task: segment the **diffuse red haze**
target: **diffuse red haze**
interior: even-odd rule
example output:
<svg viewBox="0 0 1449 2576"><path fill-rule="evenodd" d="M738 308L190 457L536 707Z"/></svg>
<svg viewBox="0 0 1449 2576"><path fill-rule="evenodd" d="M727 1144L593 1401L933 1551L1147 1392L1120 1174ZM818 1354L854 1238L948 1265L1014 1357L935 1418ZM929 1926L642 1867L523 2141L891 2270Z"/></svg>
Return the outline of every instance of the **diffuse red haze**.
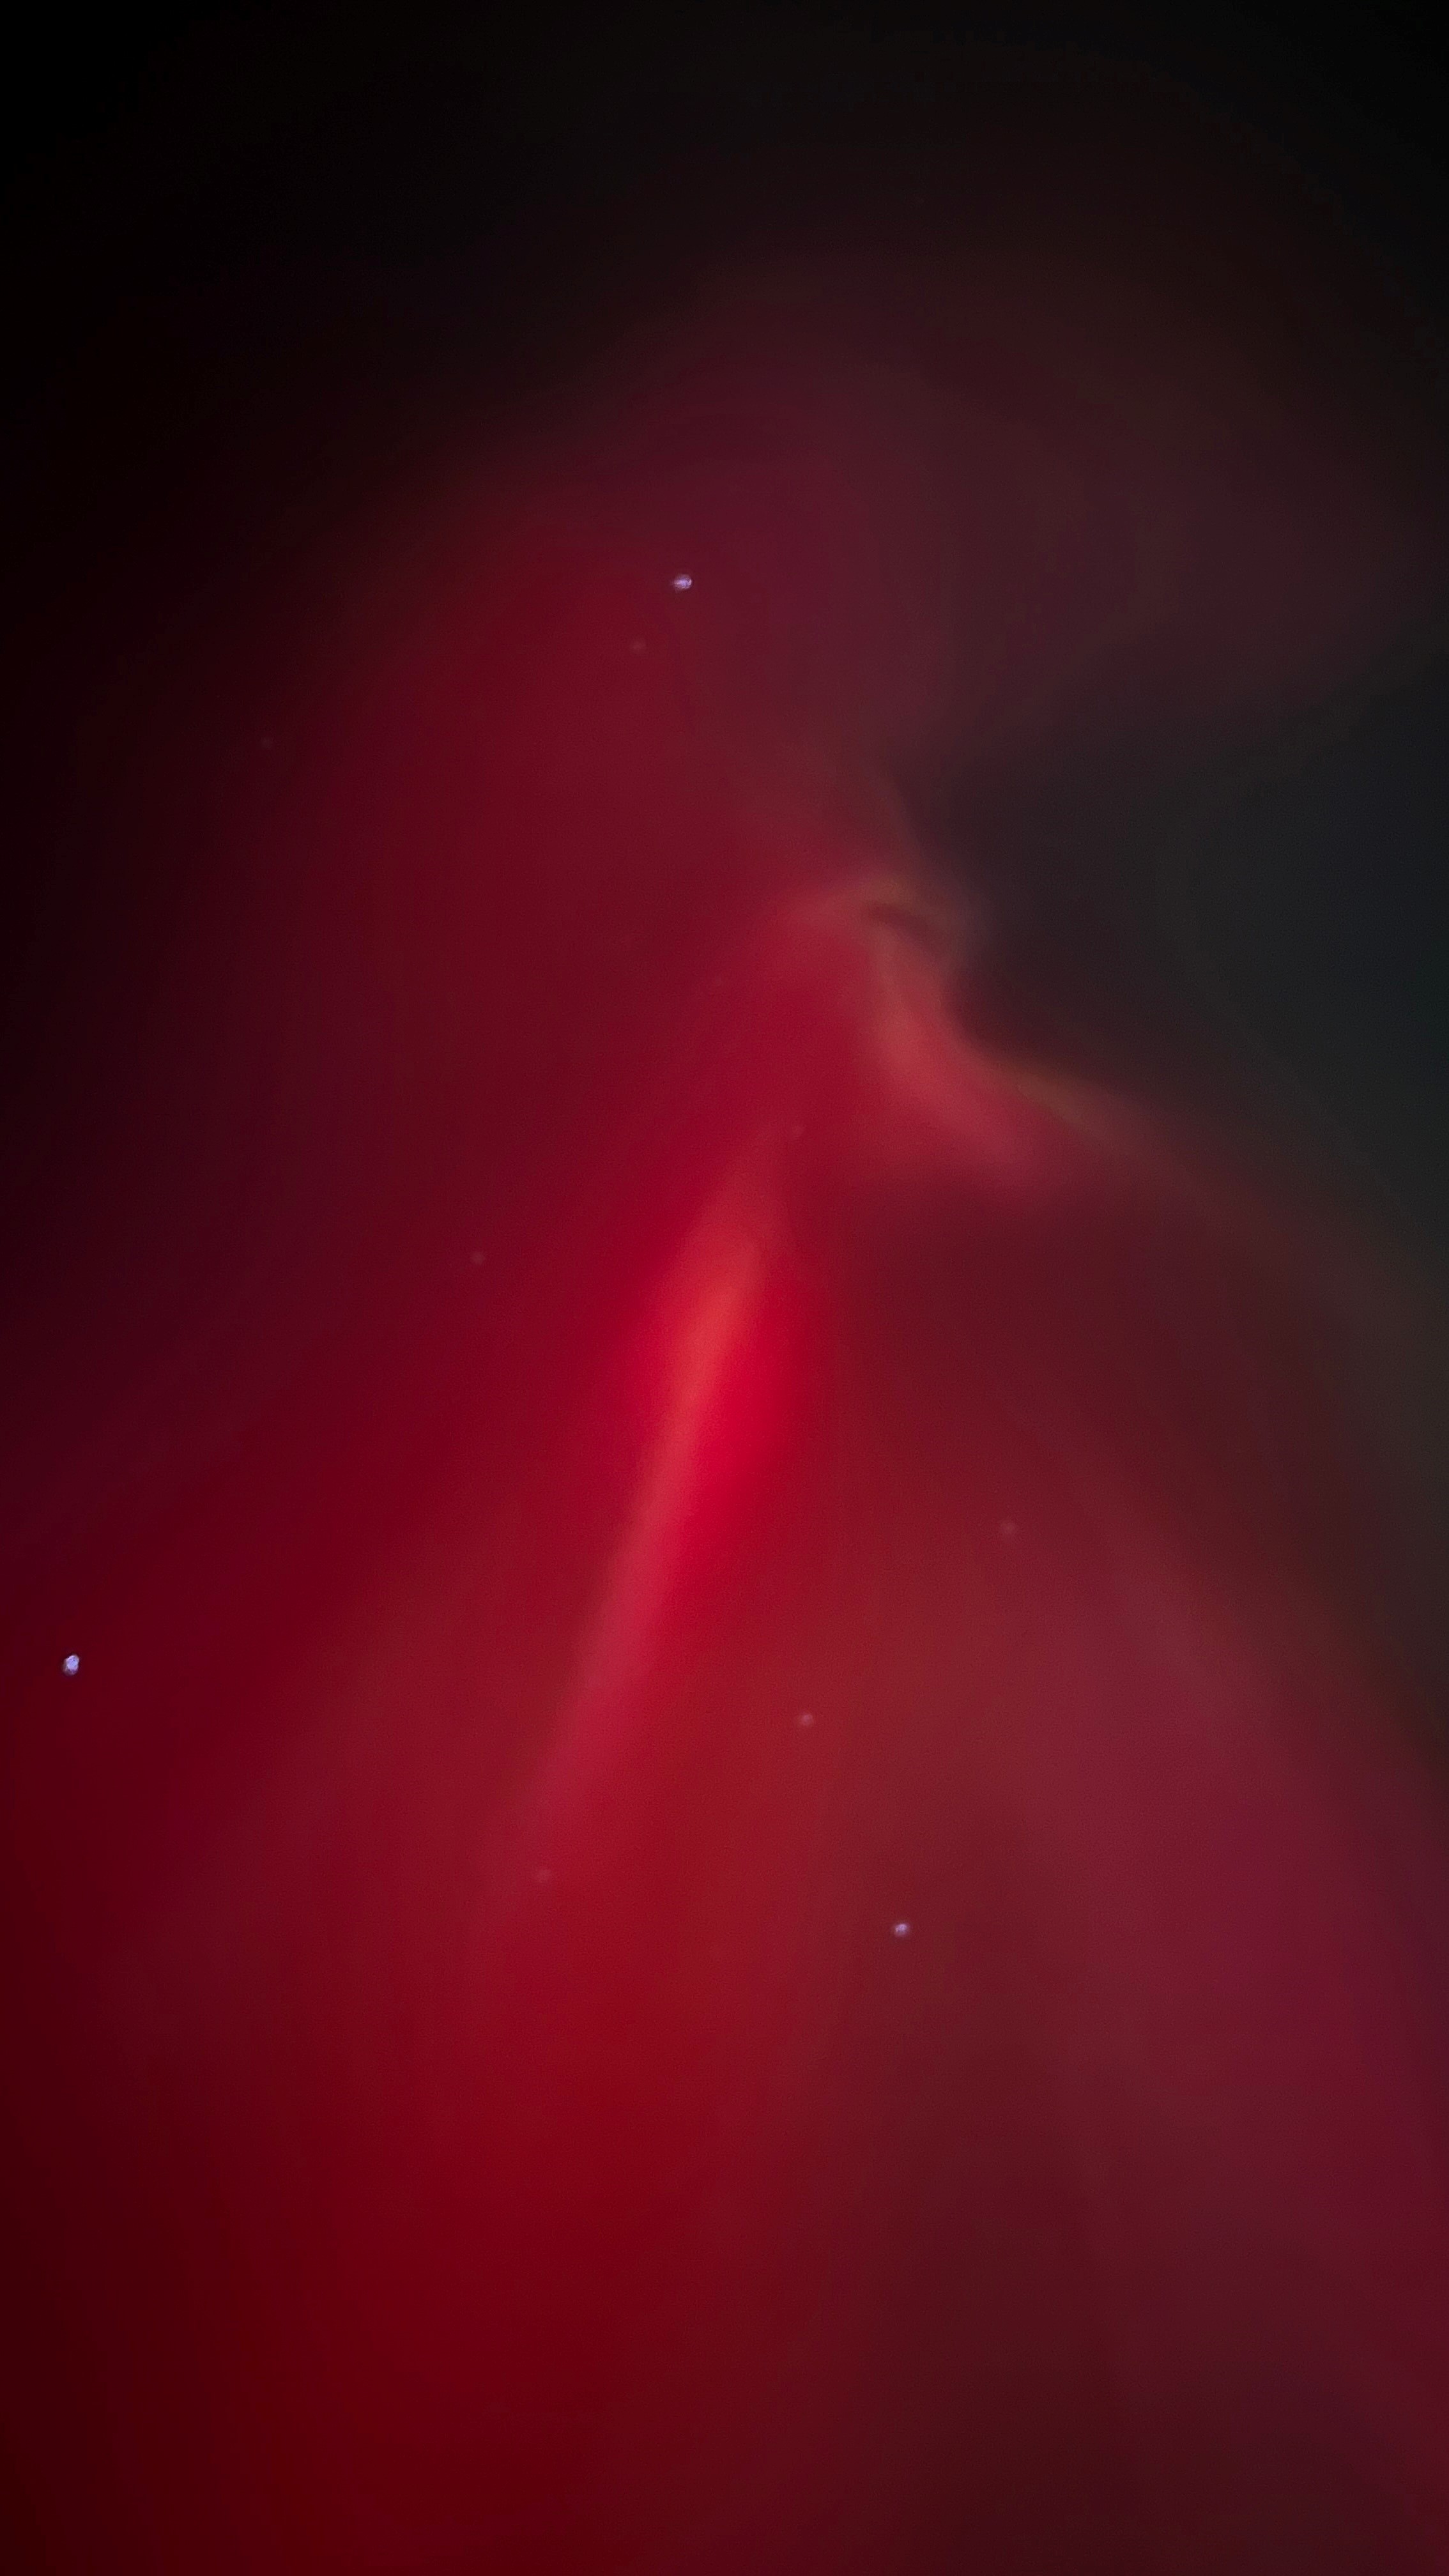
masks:
<svg viewBox="0 0 1449 2576"><path fill-rule="evenodd" d="M1216 2576L1449 2567L1449 1845L1371 1614L1369 1474L1335 1405L1332 1329L1313 1260L1135 1106L989 1046L972 1012L991 923L913 830L901 776L1126 736L1179 757L1284 711L1370 658L1431 604L1438 523L1381 424L1263 356L1261 331L1090 250L1016 240L932 266L821 260L733 286L554 414L348 536L334 609L212 657L187 772L208 838L189 917L36 1373L38 1422L78 1378L87 1418L56 1447L16 1447L6 1866L17 2532L47 2571L421 2571ZM147 1327L144 1283L192 1260L183 1322Z"/></svg>

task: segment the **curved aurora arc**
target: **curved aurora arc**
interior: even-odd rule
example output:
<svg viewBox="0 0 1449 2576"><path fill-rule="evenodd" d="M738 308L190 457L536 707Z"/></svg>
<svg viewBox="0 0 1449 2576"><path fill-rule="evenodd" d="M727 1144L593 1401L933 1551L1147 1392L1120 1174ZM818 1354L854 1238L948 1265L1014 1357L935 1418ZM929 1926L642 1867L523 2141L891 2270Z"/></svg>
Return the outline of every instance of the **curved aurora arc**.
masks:
<svg viewBox="0 0 1449 2576"><path fill-rule="evenodd" d="M33 2215L11 2390L38 2563L55 2570L1014 2571L1423 2570L1449 2567L1449 2176L1445 1823L1356 1587L1363 1475L1332 1403L1312 1261L1131 1103L1009 1061L972 1022L973 924L890 783L946 746L1029 759L1134 721L1170 745L1232 740L1350 673L1429 606L1443 533L1329 407L1270 388L1224 330L1070 259L1003 255L885 294L844 267L735 291L538 435L374 525L274 718L287 765L216 797L216 907L193 929L139 1089L129 1172L160 1171L125 1253L140 1268L203 1206L227 1258L189 1376L92 1327L111 1432L54 1470L90 1498L27 1562L11 1688L14 2161ZM139 1502L104 1446L170 1401L174 1463Z"/></svg>

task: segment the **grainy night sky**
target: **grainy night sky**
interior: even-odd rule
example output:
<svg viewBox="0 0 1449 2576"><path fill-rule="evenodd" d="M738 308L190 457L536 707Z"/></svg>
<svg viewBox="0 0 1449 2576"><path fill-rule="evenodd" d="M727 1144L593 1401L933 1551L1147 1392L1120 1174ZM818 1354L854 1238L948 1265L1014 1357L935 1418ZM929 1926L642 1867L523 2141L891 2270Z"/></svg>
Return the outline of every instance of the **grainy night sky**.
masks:
<svg viewBox="0 0 1449 2576"><path fill-rule="evenodd" d="M0 2023L5 2564L34 2576L1388 2576L1449 2570L1449 1885L1442 1545L1449 1523L1449 73L1428 11L729 9L151 9L28 27L3 84L7 304L0 348L0 1199Z"/></svg>

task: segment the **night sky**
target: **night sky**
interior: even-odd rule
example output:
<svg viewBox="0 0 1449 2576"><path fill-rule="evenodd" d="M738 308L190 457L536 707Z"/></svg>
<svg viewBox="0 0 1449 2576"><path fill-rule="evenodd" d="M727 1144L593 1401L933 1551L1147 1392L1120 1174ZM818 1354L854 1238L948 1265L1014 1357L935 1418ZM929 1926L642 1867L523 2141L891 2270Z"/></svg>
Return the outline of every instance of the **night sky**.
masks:
<svg viewBox="0 0 1449 2576"><path fill-rule="evenodd" d="M1369 2576L1449 2571L1449 1635L1441 1591L1449 1502L1449 79L1430 12L719 9L150 9L25 27L0 96L7 257L0 357L0 896L0 2024L5 2564L33 2576Z"/></svg>
<svg viewBox="0 0 1449 2576"><path fill-rule="evenodd" d="M428 449L453 407L537 402L725 251L833 221L837 207L937 192L1002 92L1113 64L1243 122L1267 151L1291 154L1398 314L1382 358L1439 419L1449 377L1449 209L1442 70L1428 13L1404 7L1329 11L1306 42L1289 12L1153 12L868 12L339 10L128 10L79 40L42 19L21 35L4 103L8 308L4 350L7 771L4 1150L22 1194L60 1172L110 1087L110 1016L144 1012L148 965L180 890L165 868L122 864L85 823L77 739L104 730L169 625L217 613L226 588L318 545L355 498ZM1146 971L1169 1020L1202 1007L1377 1180L1387 1206L1436 1255L1443 1245L1444 942L1435 935L1443 800L1443 650L1432 634L1294 737L1243 746L1232 777L1142 778L1123 749L1109 783L1074 769L1007 793L1001 857L1022 911L1035 866L1053 891L1021 934L1020 976L1038 999L1059 975L1032 947L1102 942L1087 989L1060 997L1081 1043L1122 1046L1124 949L1145 936L1138 875L1167 879L1166 929ZM1130 871L1132 927L1082 920L1121 866ZM1212 838L1211 893L1187 900L1204 832Z"/></svg>

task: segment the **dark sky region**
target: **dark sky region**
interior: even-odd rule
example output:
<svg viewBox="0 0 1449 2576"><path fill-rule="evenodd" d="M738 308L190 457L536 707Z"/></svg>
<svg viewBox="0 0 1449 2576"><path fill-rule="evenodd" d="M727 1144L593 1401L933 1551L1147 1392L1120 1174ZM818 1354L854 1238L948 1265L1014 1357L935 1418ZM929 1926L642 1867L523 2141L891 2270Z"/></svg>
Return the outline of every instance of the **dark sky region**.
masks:
<svg viewBox="0 0 1449 2576"><path fill-rule="evenodd" d="M1109 78L1177 87L1297 164L1358 272L1378 272L1384 365L1440 423L1449 385L1449 218L1444 75L1432 12L1402 6L1298 12L730 9L126 9L87 29L33 15L17 40L4 89L7 315L3 351L7 831L3 1135L16 1215L62 1171L110 1085L106 1052L144 992L176 884L106 849L78 814L77 745L126 660L136 687L140 625L203 615L202 597L304 553L361 493L422 454L459 403L537 401L720 254L837 223L841 205L936 203L1002 93ZM1445 1244L1445 953L1438 912L1446 772L1443 653L1429 637L1412 659L1291 743L1259 745L1241 781L1143 778L1119 744L1112 783L1066 765L1002 794L997 856L1011 933L997 962L1013 1009L1065 1018L1066 1045L1130 1057L1156 1007L1159 1050L1199 1013L1255 1084L1310 1121L1425 1247ZM950 833L950 789L936 780L933 818Z"/></svg>

